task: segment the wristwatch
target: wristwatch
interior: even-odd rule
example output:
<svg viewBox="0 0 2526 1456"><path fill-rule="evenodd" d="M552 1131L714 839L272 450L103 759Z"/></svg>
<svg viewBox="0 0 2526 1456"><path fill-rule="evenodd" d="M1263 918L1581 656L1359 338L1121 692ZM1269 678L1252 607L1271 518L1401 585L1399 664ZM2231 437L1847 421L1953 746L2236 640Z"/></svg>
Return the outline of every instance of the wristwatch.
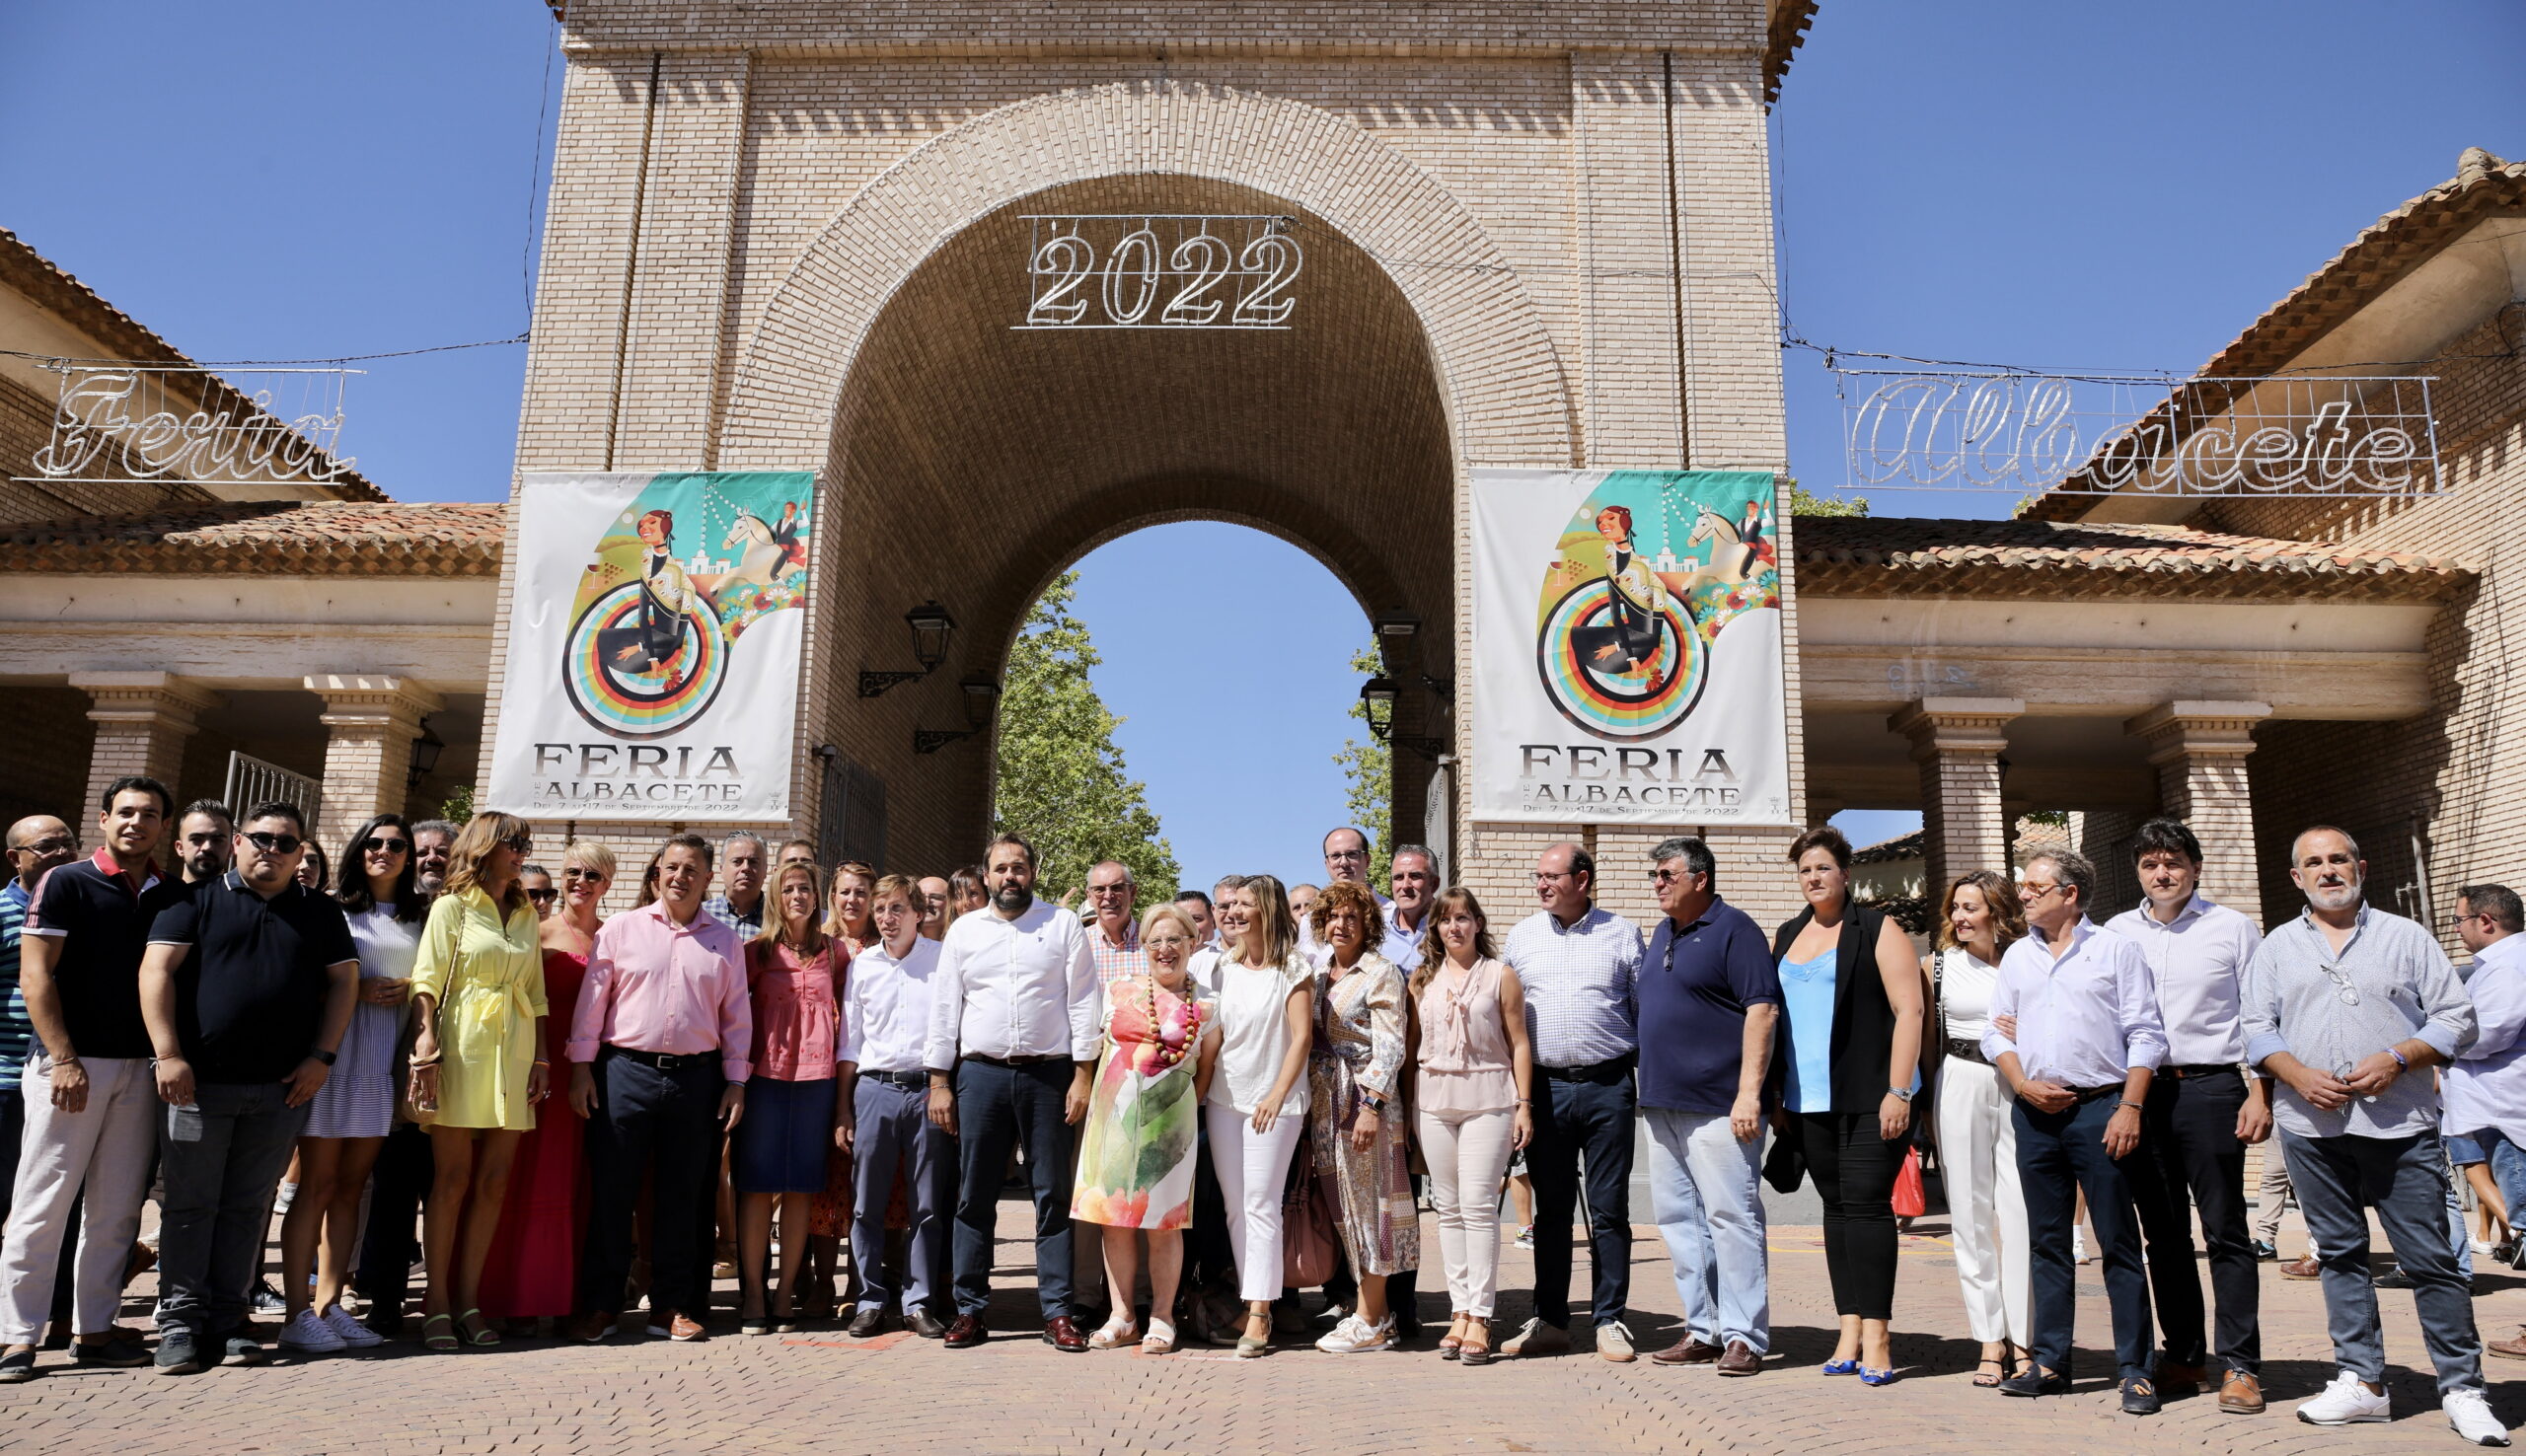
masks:
<svg viewBox="0 0 2526 1456"><path fill-rule="evenodd" d="M1915 1094L1912 1090L1893 1087L1889 1086L1888 1095L1894 1097L1907 1104L1914 1099Z"/></svg>
<svg viewBox="0 0 2526 1456"><path fill-rule="evenodd" d="M1360 1100L1370 1110L1381 1117L1385 1109L1385 1099L1374 1094L1362 1093Z"/></svg>
<svg viewBox="0 0 2526 1456"><path fill-rule="evenodd" d="M337 1054L334 1052L321 1050L313 1050L307 1055L330 1068L336 1063Z"/></svg>

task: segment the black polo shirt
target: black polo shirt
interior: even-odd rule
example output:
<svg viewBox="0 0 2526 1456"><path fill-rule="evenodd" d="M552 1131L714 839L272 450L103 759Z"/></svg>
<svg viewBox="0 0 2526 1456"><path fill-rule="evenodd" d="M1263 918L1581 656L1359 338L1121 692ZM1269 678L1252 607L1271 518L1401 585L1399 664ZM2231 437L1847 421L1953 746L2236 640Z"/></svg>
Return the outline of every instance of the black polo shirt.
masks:
<svg viewBox="0 0 2526 1456"><path fill-rule="evenodd" d="M357 958L341 906L293 882L266 901L233 871L192 887L161 911L149 933L149 942L190 947L175 976L178 1041L198 1081L217 1083L260 1083L281 1081L315 1050L329 991L329 968Z"/></svg>
<svg viewBox="0 0 2526 1456"><path fill-rule="evenodd" d="M58 947L53 973L63 1018L76 1053L83 1057L147 1058L154 1052L140 1009L138 971L156 914L185 891L181 882L161 879L154 862L143 867L138 891L101 852L89 859L58 866L39 880L23 925L23 934L53 939Z"/></svg>

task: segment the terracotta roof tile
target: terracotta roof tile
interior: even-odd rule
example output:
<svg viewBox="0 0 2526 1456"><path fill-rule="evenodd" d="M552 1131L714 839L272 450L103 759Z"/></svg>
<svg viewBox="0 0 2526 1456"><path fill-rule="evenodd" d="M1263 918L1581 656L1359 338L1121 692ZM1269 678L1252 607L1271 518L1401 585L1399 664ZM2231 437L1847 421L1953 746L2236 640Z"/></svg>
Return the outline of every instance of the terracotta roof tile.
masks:
<svg viewBox="0 0 2526 1456"><path fill-rule="evenodd" d="M1797 587L1805 595L1840 597L1892 595L2037 598L2195 596L2215 599L2324 597L2335 599L2426 601L2443 597L2473 578L2472 569L2448 559L2322 543L2238 536L2165 525L2071 523L2028 519L1994 520L1817 516L1795 520Z"/></svg>
<svg viewBox="0 0 2526 1456"><path fill-rule="evenodd" d="M139 515L81 519L0 528L0 572L95 573L144 571L174 574L437 576L497 576L500 566L507 507L499 504L404 504L380 502L227 502L194 506L175 506Z"/></svg>

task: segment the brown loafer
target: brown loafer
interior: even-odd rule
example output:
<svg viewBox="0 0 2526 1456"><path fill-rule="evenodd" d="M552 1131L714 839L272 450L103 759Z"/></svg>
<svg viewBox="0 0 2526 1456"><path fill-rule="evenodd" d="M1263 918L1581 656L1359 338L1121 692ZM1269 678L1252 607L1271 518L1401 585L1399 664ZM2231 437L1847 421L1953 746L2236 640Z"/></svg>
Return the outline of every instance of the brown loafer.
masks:
<svg viewBox="0 0 2526 1456"><path fill-rule="evenodd" d="M2279 1271L2283 1277L2301 1280L2312 1280L2321 1277L2321 1265L2312 1253L2295 1262L2283 1265Z"/></svg>
<svg viewBox="0 0 2526 1456"><path fill-rule="evenodd" d="M613 1311L590 1311L574 1317L568 1328L568 1336L572 1341L580 1343L597 1343L610 1337L614 1331L618 1317Z"/></svg>
<svg viewBox="0 0 2526 1456"><path fill-rule="evenodd" d="M1652 1352L1650 1357L1653 1362L1670 1365L1685 1365L1711 1363L1721 1360L1725 1351L1720 1346L1698 1340L1688 1334L1670 1347Z"/></svg>
<svg viewBox="0 0 2526 1456"><path fill-rule="evenodd" d="M2155 1387L2162 1392L2196 1392L2203 1383L2206 1370L2199 1364L2161 1360L2154 1375Z"/></svg>
<svg viewBox="0 0 2526 1456"><path fill-rule="evenodd" d="M2486 1349L2488 1353L2497 1356L2515 1359L2526 1359L2526 1326L2520 1326L2518 1337L2510 1340L2486 1342Z"/></svg>
<svg viewBox="0 0 2526 1456"><path fill-rule="evenodd" d="M1089 1347L1087 1340L1078 1330L1072 1318L1066 1315L1054 1318L1046 1324L1043 1337L1045 1343L1064 1352L1085 1352Z"/></svg>
<svg viewBox="0 0 2526 1456"><path fill-rule="evenodd" d="M1732 1341L1715 1364L1715 1371L1719 1376L1740 1377L1755 1375L1761 1368L1761 1358L1744 1341Z"/></svg>
<svg viewBox="0 0 2526 1456"><path fill-rule="evenodd" d="M2266 1402L2256 1375L2242 1371L2230 1371L2220 1388L2217 1401L2220 1412L2235 1414L2260 1414L2266 1409Z"/></svg>
<svg viewBox="0 0 2526 1456"><path fill-rule="evenodd" d="M707 1332L704 1325L680 1311L673 1316L668 1328L671 1341L681 1343L690 1343L706 1340Z"/></svg>

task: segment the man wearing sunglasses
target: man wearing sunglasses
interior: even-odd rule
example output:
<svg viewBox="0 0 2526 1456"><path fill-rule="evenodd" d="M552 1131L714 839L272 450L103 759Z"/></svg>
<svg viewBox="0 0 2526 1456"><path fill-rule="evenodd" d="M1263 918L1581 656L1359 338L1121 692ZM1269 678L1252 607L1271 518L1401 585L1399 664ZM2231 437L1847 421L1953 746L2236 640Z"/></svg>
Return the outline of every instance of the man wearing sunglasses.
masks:
<svg viewBox="0 0 2526 1456"><path fill-rule="evenodd" d="M21 987L19 964L23 922L37 883L44 873L77 857L77 840L63 820L38 814L21 820L9 828L6 843L11 876L0 888L0 1225L5 1223L15 1180L26 1115L22 1078L34 1036Z"/></svg>
<svg viewBox="0 0 2526 1456"><path fill-rule="evenodd" d="M260 1265L269 1201L308 1115L309 1104L328 1077L357 999L357 954L340 905L300 885L296 874L307 849L303 817L293 805L275 801L253 809L234 840L234 867L217 879L193 885L155 917L140 974L142 1008L155 1051L155 1081L166 1110L162 1157L165 1219L161 1243L158 1369L186 1375L225 1359L259 1364L266 1353L248 1323L250 1293Z"/></svg>
<svg viewBox="0 0 2526 1456"><path fill-rule="evenodd" d="M2390 1420L2383 1338L2369 1266L2369 1210L2372 1206L2407 1276L2449 1422L2468 1442L2505 1446L2508 1435L2487 1405L2469 1278L2460 1271L2447 1229L2448 1170L2438 1133L2440 1102L2429 1068L2452 1061L2478 1039L2478 1014L2451 963L2426 927L2364 904L2365 861L2349 834L2322 825L2303 832L2292 841L2290 874L2309 905L2305 913L2269 931L2249 967L2246 985L2246 1058L2277 1079L2273 1118L2322 1272L2322 1282L2339 1373L2321 1394L2296 1408L2300 1420L2328 1425Z"/></svg>

